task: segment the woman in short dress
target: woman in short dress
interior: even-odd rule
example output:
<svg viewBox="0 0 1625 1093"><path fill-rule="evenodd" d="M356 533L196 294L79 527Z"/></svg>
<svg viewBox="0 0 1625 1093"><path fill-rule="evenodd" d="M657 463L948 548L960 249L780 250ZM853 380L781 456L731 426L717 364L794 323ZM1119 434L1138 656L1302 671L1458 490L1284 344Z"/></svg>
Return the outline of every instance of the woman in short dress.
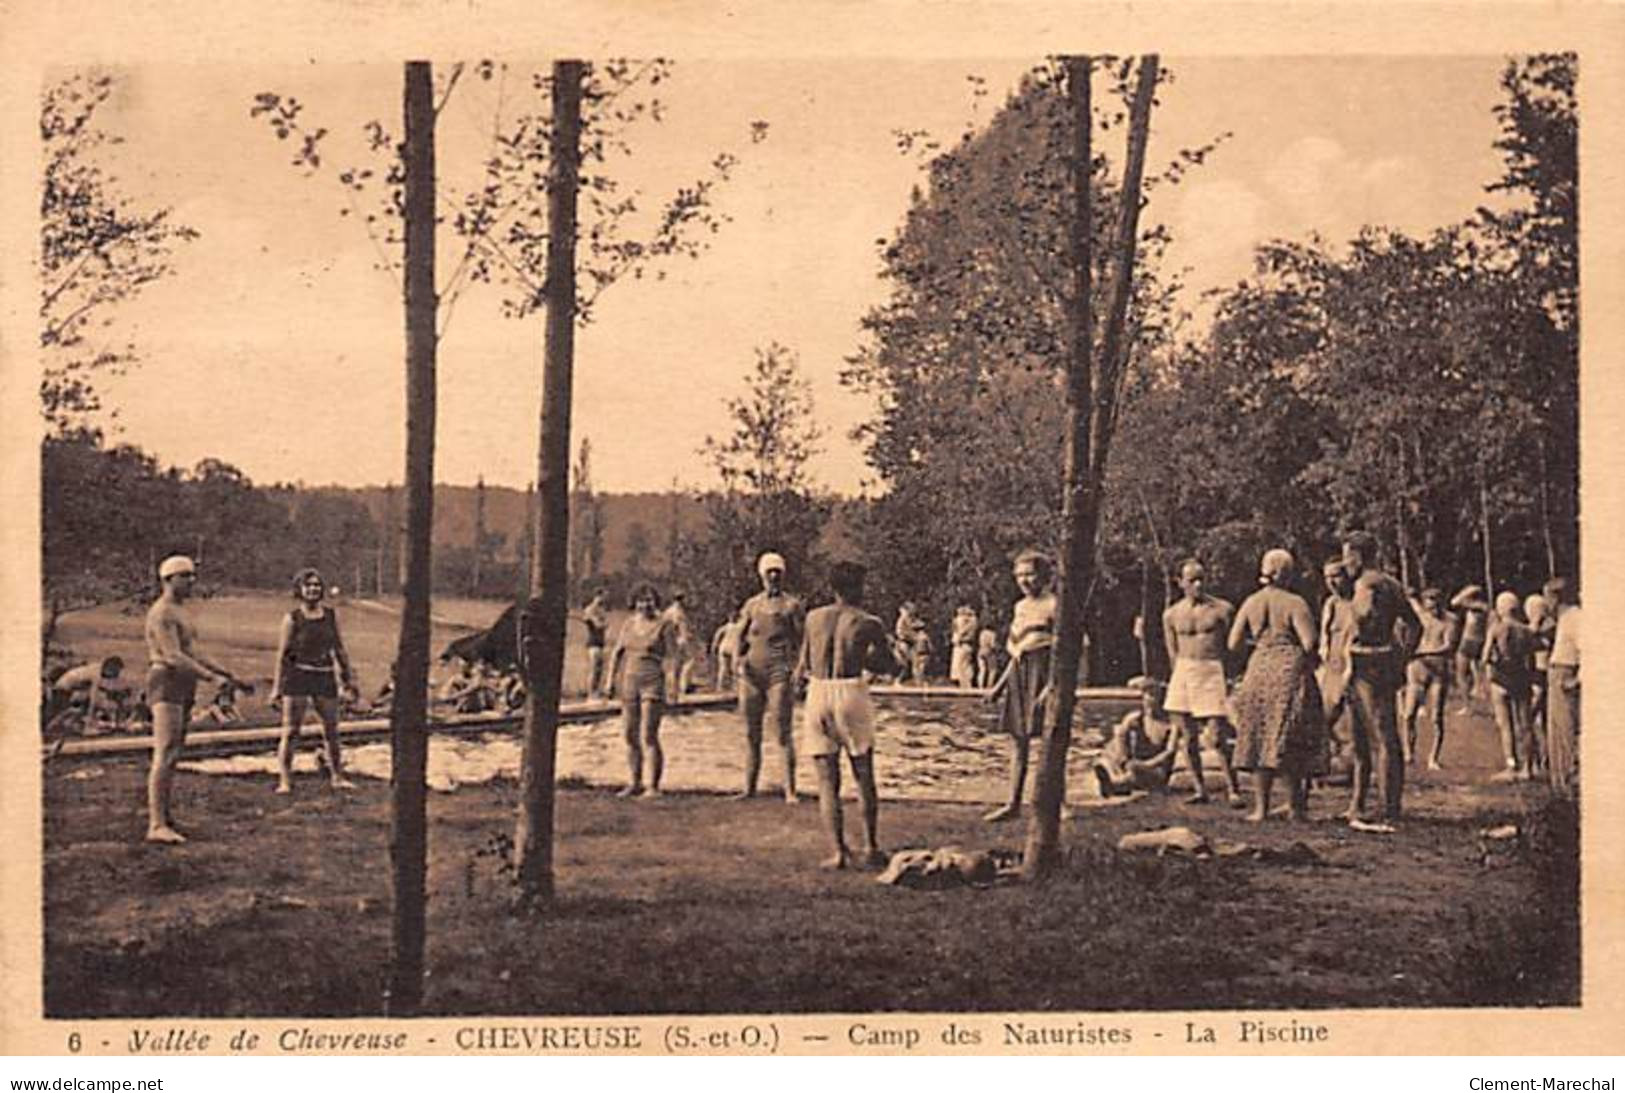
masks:
<svg viewBox="0 0 1625 1093"><path fill-rule="evenodd" d="M1031 738L1042 736L1047 705L1051 658L1055 641L1057 602L1052 588L1054 572L1052 560L1040 551L1029 549L1016 556L1012 576L1024 596L1015 603L1006 649L1009 659L1003 673L988 694L988 701L1000 704L1000 726L1012 739L1012 759L1007 803L983 816L987 822L999 822L1019 816L1028 767Z"/></svg>
<svg viewBox="0 0 1625 1093"><path fill-rule="evenodd" d="M619 796L628 797L643 794L650 799L660 797L664 758L658 735L666 699L666 661L677 652L677 629L669 617L660 613L660 595L652 584L642 583L632 593L632 613L624 622L608 661L609 695L621 698L623 726L630 780ZM643 778L645 753L648 759L648 785L645 791Z"/></svg>
<svg viewBox="0 0 1625 1093"><path fill-rule="evenodd" d="M343 773L338 729L340 683L346 692L353 692L352 668L339 631L335 609L323 604L327 588L320 572L308 567L294 576L293 593L298 605L282 620L270 702L282 708L282 732L278 749L279 778L275 793L284 795L292 792L291 770L295 740L301 728L308 704L314 704L323 726L324 745L331 784L334 789L354 788Z"/></svg>
<svg viewBox="0 0 1625 1093"><path fill-rule="evenodd" d="M1233 697L1238 735L1234 758L1235 768L1252 772L1255 801L1247 819L1261 823L1269 813L1270 797L1277 774L1286 778L1289 786L1289 815L1295 819L1307 819L1308 778L1324 769L1327 743L1321 694L1315 680L1317 637L1315 623L1308 604L1288 587L1295 564L1291 554L1279 548L1268 551L1261 562L1261 588L1248 597L1238 612L1227 641L1230 651L1237 652L1250 642L1254 648L1243 679Z"/></svg>

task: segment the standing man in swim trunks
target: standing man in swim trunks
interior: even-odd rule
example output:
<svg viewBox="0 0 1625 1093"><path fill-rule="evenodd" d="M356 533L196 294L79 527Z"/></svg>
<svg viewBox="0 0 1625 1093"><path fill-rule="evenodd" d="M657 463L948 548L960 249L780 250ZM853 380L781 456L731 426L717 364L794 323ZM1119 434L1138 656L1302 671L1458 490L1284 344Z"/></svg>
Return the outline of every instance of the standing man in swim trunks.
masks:
<svg viewBox="0 0 1625 1093"><path fill-rule="evenodd" d="M1186 803L1206 803L1209 799L1204 777L1202 754L1203 739L1210 741L1219 756L1230 804L1239 807L1244 804L1223 736L1223 721L1227 715L1224 655L1234 609L1228 601L1205 593L1205 568L1194 557L1181 564L1179 580L1184 596L1163 612L1164 639L1172 667L1164 708L1180 733L1194 789Z"/></svg>
<svg viewBox="0 0 1625 1093"><path fill-rule="evenodd" d="M1415 762L1418 736L1416 720L1424 704L1429 706L1434 733L1427 764L1429 771L1442 770L1442 747L1445 735L1445 705L1449 696L1455 648L1459 635L1455 619L1445 608L1441 589L1428 587L1411 606L1421 623L1420 634L1406 669L1406 687L1402 703L1404 723L1404 755L1406 763Z"/></svg>
<svg viewBox="0 0 1625 1093"><path fill-rule="evenodd" d="M755 796L761 768L764 719L772 722L783 751L785 771L784 794L785 803L797 803L794 742L791 730L796 681L796 666L805 628L805 610L800 600L784 591L785 561L778 553L766 552L757 563L763 591L749 598L740 609L741 627L739 638L739 701L746 727L746 768L744 789L738 800Z"/></svg>
<svg viewBox="0 0 1625 1093"><path fill-rule="evenodd" d="M1481 659L1488 628L1489 604L1484 591L1480 586L1470 584L1459 591L1450 602L1451 609L1461 612L1456 659L1457 683L1462 695L1461 713L1469 712L1473 698L1488 693Z"/></svg>
<svg viewBox="0 0 1625 1093"><path fill-rule="evenodd" d="M586 648L588 659L588 697L592 699L600 698L604 687L605 651L608 621L603 591L595 593L580 615L581 620L586 629Z"/></svg>
<svg viewBox="0 0 1625 1093"><path fill-rule="evenodd" d="M1348 694L1357 749L1376 743L1377 784L1383 801L1383 821L1392 824L1400 818L1404 775L1404 750L1397 726L1396 699L1409 651L1395 624L1403 624L1405 635L1420 635L1423 626L1398 580L1376 568L1376 540L1367 532L1355 531L1346 536L1343 546L1344 565L1354 583L1352 602L1354 633L1349 649ZM1357 770L1352 801L1347 815L1351 821L1362 820L1369 786L1366 770Z"/></svg>
<svg viewBox="0 0 1625 1093"><path fill-rule="evenodd" d="M146 841L176 845L187 840L173 825L170 807L172 786L199 680L218 679L247 690L229 671L204 658L194 647L199 633L188 604L196 579L196 567L189 557L177 555L164 559L158 570L162 593L150 607L145 620L145 634L149 658L147 697L153 713L153 751L148 780L148 825Z"/></svg>
<svg viewBox="0 0 1625 1093"><path fill-rule="evenodd" d="M851 862L845 839L840 791L840 754L845 750L858 786L864 837L863 863L876 868L886 863L877 840L878 798L873 768L874 716L864 672L886 674L896 670L883 623L861 608L866 570L859 564L842 560L832 567L830 580L836 602L813 610L808 616L797 670L810 675L803 721L802 752L815 760L819 779L820 813L834 853L822 863L827 869L845 869Z"/></svg>

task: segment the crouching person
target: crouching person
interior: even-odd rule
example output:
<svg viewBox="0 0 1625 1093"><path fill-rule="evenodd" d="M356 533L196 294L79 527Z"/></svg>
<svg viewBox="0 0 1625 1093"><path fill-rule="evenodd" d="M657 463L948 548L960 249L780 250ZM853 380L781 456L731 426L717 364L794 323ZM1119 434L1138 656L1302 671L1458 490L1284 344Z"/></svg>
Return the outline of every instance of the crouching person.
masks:
<svg viewBox="0 0 1625 1093"><path fill-rule="evenodd" d="M1141 707L1120 719L1114 728L1111 737L1092 766L1101 796L1106 798L1166 788L1174 767L1180 739L1173 729L1162 709L1163 683L1140 675L1128 683L1140 691Z"/></svg>

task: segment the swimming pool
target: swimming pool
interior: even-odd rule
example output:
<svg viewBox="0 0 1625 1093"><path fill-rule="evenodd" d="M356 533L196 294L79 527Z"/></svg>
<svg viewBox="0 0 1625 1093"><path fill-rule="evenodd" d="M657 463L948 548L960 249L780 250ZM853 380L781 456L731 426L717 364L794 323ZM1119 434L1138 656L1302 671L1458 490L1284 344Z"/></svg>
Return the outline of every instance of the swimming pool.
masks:
<svg viewBox="0 0 1625 1093"><path fill-rule="evenodd" d="M876 771L878 788L884 798L995 803L1004 800L1010 748L1008 737L996 729L994 710L975 698L889 697L877 698ZM732 708L675 712L663 723L661 736L666 762L663 788L674 791L732 792L743 783L743 730L739 715ZM521 737L509 731L470 735L437 735L430 738L428 776L430 787L443 792L496 779L518 780L521 757ZM626 764L618 717L560 726L557 759L558 778L599 786L624 785ZM1109 731L1110 723L1133 706L1121 699L1080 698L1069 760L1069 797L1090 797L1096 792L1087 768L1097 749L1090 744L1091 730ZM275 773L274 756L259 754L187 760L183 768L206 773ZM346 747L346 766L351 774L388 780L390 768L390 745L380 742ZM771 738L764 746L762 792L777 793L782 782L782 754ZM314 770L315 758L311 726L306 729L307 739L296 762L296 770ZM816 775L806 760L798 768L798 782L804 794L816 790ZM851 778L844 779L844 789L851 795ZM1033 747L1034 767L1040 749Z"/></svg>

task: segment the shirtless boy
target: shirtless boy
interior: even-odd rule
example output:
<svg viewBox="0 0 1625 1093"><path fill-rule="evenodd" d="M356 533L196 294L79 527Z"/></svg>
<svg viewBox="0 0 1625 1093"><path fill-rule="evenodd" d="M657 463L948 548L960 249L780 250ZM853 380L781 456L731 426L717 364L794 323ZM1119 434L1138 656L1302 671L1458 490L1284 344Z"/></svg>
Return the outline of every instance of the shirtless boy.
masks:
<svg viewBox="0 0 1625 1093"><path fill-rule="evenodd" d="M1187 559L1180 568L1180 585L1185 595L1163 612L1164 639L1172 668L1165 705L1180 735L1193 783L1193 792L1186 803L1206 803L1209 799L1203 772L1202 744L1205 737L1218 754L1230 805L1243 807L1239 786L1223 737L1223 720L1227 714L1224 657L1234 609L1228 601L1207 594L1204 587L1205 571L1199 560Z"/></svg>
<svg viewBox="0 0 1625 1093"><path fill-rule="evenodd" d="M877 841L878 797L873 770L874 714L863 672L887 674L896 670L882 621L862 609L864 566L844 561L833 565L830 579L836 601L809 613L797 670L809 676L801 750L816 761L819 780L820 811L833 853L823 864L826 868L844 869L852 858L845 840L840 789L840 754L845 750L857 781L864 836L863 864L878 867L886 863Z"/></svg>
<svg viewBox="0 0 1625 1093"><path fill-rule="evenodd" d="M147 841L169 845L187 841L174 825L170 811L171 790L199 680L218 679L241 689L248 689L229 672L196 652L197 626L187 605L197 576L192 559L178 555L163 560L158 571L163 592L149 609L144 625L149 657L148 700L153 712L153 750L148 782L148 820Z"/></svg>

